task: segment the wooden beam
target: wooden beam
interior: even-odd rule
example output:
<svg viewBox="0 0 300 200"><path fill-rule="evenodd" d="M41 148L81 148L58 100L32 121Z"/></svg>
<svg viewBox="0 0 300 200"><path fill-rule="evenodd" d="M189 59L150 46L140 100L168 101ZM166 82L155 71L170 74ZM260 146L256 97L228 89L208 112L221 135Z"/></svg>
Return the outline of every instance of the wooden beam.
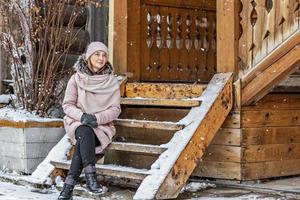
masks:
<svg viewBox="0 0 300 200"><path fill-rule="evenodd" d="M140 28L141 24L140 20L141 4L141 0L127 0L127 24L127 48L126 46L127 56L127 74L128 78L132 81L140 81L140 75L141 59L143 59L141 53L140 43L141 41L141 32ZM124 51L125 49L121 49L121 51ZM121 47L116 47L119 48Z"/></svg>
<svg viewBox="0 0 300 200"><path fill-rule="evenodd" d="M160 121L164 121L177 122L187 115L190 110L191 109L181 108L174 108L158 107L130 106L125 106L122 108L122 112L119 117L121 119L132 119L141 120Z"/></svg>
<svg viewBox="0 0 300 200"><path fill-rule="evenodd" d="M300 110L282 110L276 109L272 108L274 109L264 110L253 110L243 111L242 113L242 117L241 121L243 126L243 128L251 128L268 127L266 126L275 127L281 127L285 126L287 127L296 126L300 126Z"/></svg>
<svg viewBox="0 0 300 200"><path fill-rule="evenodd" d="M135 98L133 97L152 98L177 99L184 98L195 98L200 96L206 87L208 85L204 84L178 84L158 83L127 83L126 86L126 97Z"/></svg>
<svg viewBox="0 0 300 200"><path fill-rule="evenodd" d="M123 151L139 153L150 154L159 155L166 149L157 145L142 144L136 143L131 143L117 142L113 142L108 146L108 150Z"/></svg>
<svg viewBox="0 0 300 200"><path fill-rule="evenodd" d="M127 52L127 41L128 43L127 36L127 29L128 25L127 16L127 9L128 1L130 0L121 0L123 1L114 2L114 30L115 34L113 34L114 38L113 39L113 56L114 54L113 60L114 66L118 74L126 74L127 70Z"/></svg>
<svg viewBox="0 0 300 200"><path fill-rule="evenodd" d="M44 122L36 121L16 121L4 119L0 119L0 127L6 127L23 128L34 128L32 127L46 128L50 127L54 128L59 128L64 126L62 120Z"/></svg>
<svg viewBox="0 0 300 200"><path fill-rule="evenodd" d="M152 129L167 130L172 130L177 131L183 129L184 125L175 123L173 122L168 122L152 121L144 120L126 119L117 119L114 121L114 125L119 126L127 127L144 128Z"/></svg>
<svg viewBox="0 0 300 200"><path fill-rule="evenodd" d="M297 32L290 36L290 38L284 42L259 63L254 67L243 77L242 78L241 82L243 88L248 84L254 79L266 70L268 67L272 65L289 52L297 45L300 44L300 30L297 31Z"/></svg>
<svg viewBox="0 0 300 200"><path fill-rule="evenodd" d="M104 165L96 164L96 173L99 174L106 176L118 177L123 178L141 180L143 180L146 175L148 174L148 170L142 169L136 169L128 167L125 167L113 165ZM50 163L56 167L54 168L69 170L71 162L69 161L51 161Z"/></svg>
<svg viewBox="0 0 300 200"><path fill-rule="evenodd" d="M242 172L242 180L253 180L270 178L294 175L299 175L300 173L300 169L299 167L300 163L300 159L291 159L289 160L282 160L272 161L262 162L246 163L242 163L242 168L241 166Z"/></svg>
<svg viewBox="0 0 300 200"><path fill-rule="evenodd" d="M233 162L225 162L211 161L207 161L201 160L193 172L192 176L205 177L221 179L230 179L241 180L241 163Z"/></svg>
<svg viewBox="0 0 300 200"><path fill-rule="evenodd" d="M126 76L121 78L123 79L119 81L120 87L120 93L121 97L124 97L126 92L126 84L128 79Z"/></svg>
<svg viewBox="0 0 300 200"><path fill-rule="evenodd" d="M186 119L186 120L191 119L185 123L189 124L179 133L175 134L171 141L176 142L166 150L154 164L160 163L160 167L158 168L153 167L150 175L145 178L135 194L134 199L138 199L147 194L147 199L160 199L175 198L179 193L196 166L199 159L203 156L204 152L225 120L233 105L232 85L233 73L228 73L226 74L216 74L212 79L201 97L202 101L203 101L200 107L193 107ZM151 182L151 187L149 187L149 182Z"/></svg>
<svg viewBox="0 0 300 200"><path fill-rule="evenodd" d="M255 110L259 111L266 110L270 110L274 109L279 110L300 110L300 93L296 94L269 94L267 95L256 103L254 106L243 106L243 111L250 110Z"/></svg>
<svg viewBox="0 0 300 200"><path fill-rule="evenodd" d="M268 93L275 85L279 83L287 76L297 69L297 65L299 64L300 60L300 46L296 46L282 57L258 75L247 84L242 90L242 105L248 105L252 104L256 102Z"/></svg>
<svg viewBox="0 0 300 200"><path fill-rule="evenodd" d="M121 104L126 105L136 105L151 106L155 106L174 107L196 107L200 105L200 100L181 99L163 99L145 98L121 98Z"/></svg>
<svg viewBox="0 0 300 200"><path fill-rule="evenodd" d="M238 46L239 28L239 22L238 9L239 1L237 0L230 1L226 0L217 0L217 72L232 72L237 73Z"/></svg>

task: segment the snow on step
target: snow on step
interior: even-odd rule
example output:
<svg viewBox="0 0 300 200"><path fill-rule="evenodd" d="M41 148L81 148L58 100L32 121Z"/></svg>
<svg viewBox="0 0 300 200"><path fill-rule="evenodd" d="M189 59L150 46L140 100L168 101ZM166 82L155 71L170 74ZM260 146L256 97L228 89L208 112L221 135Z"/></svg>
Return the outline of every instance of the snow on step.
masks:
<svg viewBox="0 0 300 200"><path fill-rule="evenodd" d="M147 169L139 169L130 167L120 166L109 164L104 165L96 164L96 173L102 175L106 176L110 176L114 177L131 179L138 180L142 180L149 174ZM69 169L71 162L72 161L51 161L51 165L52 164L56 167L54 168L63 169L69 170Z"/></svg>
<svg viewBox="0 0 300 200"><path fill-rule="evenodd" d="M112 142L108 148L110 150L116 150L121 151L134 152L150 154L159 155L167 149L162 147L161 147L157 145L153 145L134 143L129 143L117 142Z"/></svg>
<svg viewBox="0 0 300 200"><path fill-rule="evenodd" d="M185 125L172 122L162 121L153 121L145 120L127 119L118 119L114 121L114 125L126 127L144 128L153 129L168 130L172 130L176 131L180 130L184 128L184 126Z"/></svg>
<svg viewBox="0 0 300 200"><path fill-rule="evenodd" d="M121 98L121 104L128 105L141 105L146 106L144 105L152 106L156 106L175 107L195 107L199 106L201 102L199 100L183 99L164 99L146 98Z"/></svg>

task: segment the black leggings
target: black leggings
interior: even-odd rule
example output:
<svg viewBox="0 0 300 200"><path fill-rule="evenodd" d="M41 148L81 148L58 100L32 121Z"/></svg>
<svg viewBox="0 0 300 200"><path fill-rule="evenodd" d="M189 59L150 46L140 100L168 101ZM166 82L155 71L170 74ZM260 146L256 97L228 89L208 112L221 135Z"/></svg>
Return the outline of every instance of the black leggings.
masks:
<svg viewBox="0 0 300 200"><path fill-rule="evenodd" d="M101 145L99 141L92 128L83 124L76 129L75 133L75 137L77 141L75 147L75 151L71 164L70 169L67 176L77 182L78 179L83 169L84 168L89 165L95 165L96 161L95 151L95 147Z"/></svg>

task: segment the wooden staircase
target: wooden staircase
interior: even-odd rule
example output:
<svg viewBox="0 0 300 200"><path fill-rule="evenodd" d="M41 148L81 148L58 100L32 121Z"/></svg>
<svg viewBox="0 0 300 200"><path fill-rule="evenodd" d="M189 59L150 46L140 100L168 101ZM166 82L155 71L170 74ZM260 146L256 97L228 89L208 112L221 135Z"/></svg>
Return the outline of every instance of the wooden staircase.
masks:
<svg viewBox="0 0 300 200"><path fill-rule="evenodd" d="M114 123L117 129L117 133L114 142L107 148L103 164L96 164L97 174L107 177L113 177L113 180L120 179L136 182L138 187L134 199L161 199L176 198L182 188L198 163L206 149L221 126L232 107L232 73L226 73L224 74L216 74L207 86L203 93L201 88L197 94L192 95L191 88L196 86L190 85L188 89L181 90L179 99L177 92L175 96L170 95L180 86L171 86L172 89L165 89L153 92L153 85L142 85L144 89L148 87L147 92L140 94L141 90L136 85L133 93L130 92L130 83L126 85L125 97L121 101L123 108L122 113L119 118ZM68 170L71 161L52 160L51 163L58 169ZM138 93L139 97L135 97Z"/></svg>

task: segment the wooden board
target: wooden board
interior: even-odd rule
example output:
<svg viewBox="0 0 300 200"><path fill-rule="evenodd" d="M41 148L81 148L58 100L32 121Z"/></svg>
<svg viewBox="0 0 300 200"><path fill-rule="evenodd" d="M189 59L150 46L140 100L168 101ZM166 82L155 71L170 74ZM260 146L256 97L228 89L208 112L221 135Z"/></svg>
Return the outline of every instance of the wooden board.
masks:
<svg viewBox="0 0 300 200"><path fill-rule="evenodd" d="M226 162L240 162L241 160L242 154L241 156L242 151L241 147L235 146L220 145L216 145L210 144L212 145L209 145L204 154L202 158L203 161L207 161Z"/></svg>
<svg viewBox="0 0 300 200"><path fill-rule="evenodd" d="M109 151L105 154L104 163L105 164L111 164L120 166L124 166L129 167L141 169L150 169L153 163L158 157L158 155L140 154L135 153L131 152L111 151Z"/></svg>
<svg viewBox="0 0 300 200"><path fill-rule="evenodd" d="M217 72L236 72L238 53L238 36L239 38L238 29L238 21L239 23L238 16L238 1L232 1L218 0L217 3L217 61Z"/></svg>
<svg viewBox="0 0 300 200"><path fill-rule="evenodd" d="M228 162L208 161L203 161L205 160L198 162L198 164L194 171L193 170L192 176L212 178L223 179L228 179L241 180L241 165L240 163L232 162Z"/></svg>
<svg viewBox="0 0 300 200"><path fill-rule="evenodd" d="M215 136L212 142L212 144L219 145L239 146L241 145L242 131L241 129L227 128L221 128Z"/></svg>
<svg viewBox="0 0 300 200"><path fill-rule="evenodd" d="M134 105L153 106L172 107L196 107L200 105L200 100L181 99L165 99L147 98L121 98L121 104L124 105Z"/></svg>
<svg viewBox="0 0 300 200"><path fill-rule="evenodd" d="M241 126L241 115L242 114L233 112L229 114L226 119L222 126L222 128L240 128Z"/></svg>
<svg viewBox="0 0 300 200"><path fill-rule="evenodd" d="M271 109L269 110L264 110L258 111L254 110L244 111L242 113L242 122L243 128L251 128L251 127L255 128L269 126L279 127L290 126L300 126L300 110L281 110Z"/></svg>
<svg viewBox="0 0 300 200"><path fill-rule="evenodd" d="M114 10L118 12L114 12L114 32L119 34L113 34L113 63L117 73L122 75L126 74L128 65L127 60L127 41L128 43L127 34L128 21L127 18L127 5L129 0L123 0L116 3L114 3Z"/></svg>
<svg viewBox="0 0 300 200"><path fill-rule="evenodd" d="M250 145L244 148L242 162L247 162L245 163L252 162L258 162L275 161L290 160L299 158L300 152L300 144L298 143L291 143L287 144L274 144L254 145Z"/></svg>
<svg viewBox="0 0 300 200"><path fill-rule="evenodd" d="M143 120L164 121L169 121L176 122L178 121L187 115L190 110L191 109L184 109L168 108L164 108L144 107L132 107L127 106L122 108L122 112L119 118L124 119L134 119Z"/></svg>
<svg viewBox="0 0 300 200"><path fill-rule="evenodd" d="M123 151L127 152L143 154L160 155L166 149L157 145L150 145L134 143L115 142L112 142L107 148L107 150L119 151Z"/></svg>
<svg viewBox="0 0 300 200"><path fill-rule="evenodd" d="M116 126L117 131L116 133L115 140L121 142L129 142L145 144L162 145L160 144L168 143L172 137L174 135L175 131L165 130L152 129L140 128L124 127Z"/></svg>
<svg viewBox="0 0 300 200"><path fill-rule="evenodd" d="M216 1L212 0L191 0L187 1L175 0L171 1L167 0L142 0L143 3L153 5L157 5L173 7L178 7L178 6L190 8L199 8L199 4L203 10L216 10Z"/></svg>
<svg viewBox="0 0 300 200"><path fill-rule="evenodd" d="M299 167L300 163L300 159L293 159L291 160L282 160L266 162L252 163L248 163L242 164L242 180L250 180L261 179L277 177L293 175L299 175L300 173L300 169Z"/></svg>
<svg viewBox="0 0 300 200"><path fill-rule="evenodd" d="M206 87L206 84L198 84L194 85L190 84L175 84L155 83L127 83L126 86L126 97L135 98L133 97L152 98L163 98L167 99L182 98L192 98L199 97L202 93Z"/></svg>
<svg viewBox="0 0 300 200"><path fill-rule="evenodd" d="M144 128L152 129L167 130L173 130L175 131L183 129L184 125L178 124L171 122L150 121L146 120L125 119L117 119L112 123L117 126L127 127Z"/></svg>
<svg viewBox="0 0 300 200"><path fill-rule="evenodd" d="M135 169L127 167L122 167L114 165L102 165L96 164L96 173L99 174L103 175L116 177L123 178L134 179L139 180L143 180L148 173L147 170L143 169ZM70 165L70 161L51 161L51 164L55 166L55 168L69 170Z"/></svg>
<svg viewBox="0 0 300 200"><path fill-rule="evenodd" d="M18 122L4 119L0 119L0 126L6 127L23 128L35 127L44 128L51 127L55 127L60 128L58 127L63 127L63 123L62 119L61 121L41 122L37 121L29 121L25 122L21 121Z"/></svg>
<svg viewBox="0 0 300 200"><path fill-rule="evenodd" d="M141 8L141 2L138 0L126 0L127 6L126 14L123 16L127 22L126 26L123 24L120 25L127 31L127 40L121 42L124 42L124 46L117 46L115 47L120 49L119 52L126 51L128 57L124 57L127 61L126 65L127 69L126 73L129 72L131 76L127 75L130 80L139 81L140 79L140 72L141 60L142 58L140 49L141 45L141 39L140 25L141 21L140 19L141 15L141 11L140 6ZM118 13L119 11L117 8L115 13ZM119 35L121 33L119 33L115 35ZM123 0L122 3L123 5Z"/></svg>
<svg viewBox="0 0 300 200"><path fill-rule="evenodd" d="M250 128L246 128L242 130L243 137L242 138L242 146L256 145L273 144L284 144L288 145L291 143L300 143L300 126L296 127L272 127Z"/></svg>
<svg viewBox="0 0 300 200"><path fill-rule="evenodd" d="M126 76L121 78L123 79L120 81L119 80L120 88L120 93L121 97L124 97L125 95L126 90L126 86L128 78Z"/></svg>
<svg viewBox="0 0 300 200"><path fill-rule="evenodd" d="M295 110L296 109L300 110L300 94L269 94L257 102L256 103L254 106L244 106L243 105L242 110L257 110L274 109L278 110L285 109Z"/></svg>

